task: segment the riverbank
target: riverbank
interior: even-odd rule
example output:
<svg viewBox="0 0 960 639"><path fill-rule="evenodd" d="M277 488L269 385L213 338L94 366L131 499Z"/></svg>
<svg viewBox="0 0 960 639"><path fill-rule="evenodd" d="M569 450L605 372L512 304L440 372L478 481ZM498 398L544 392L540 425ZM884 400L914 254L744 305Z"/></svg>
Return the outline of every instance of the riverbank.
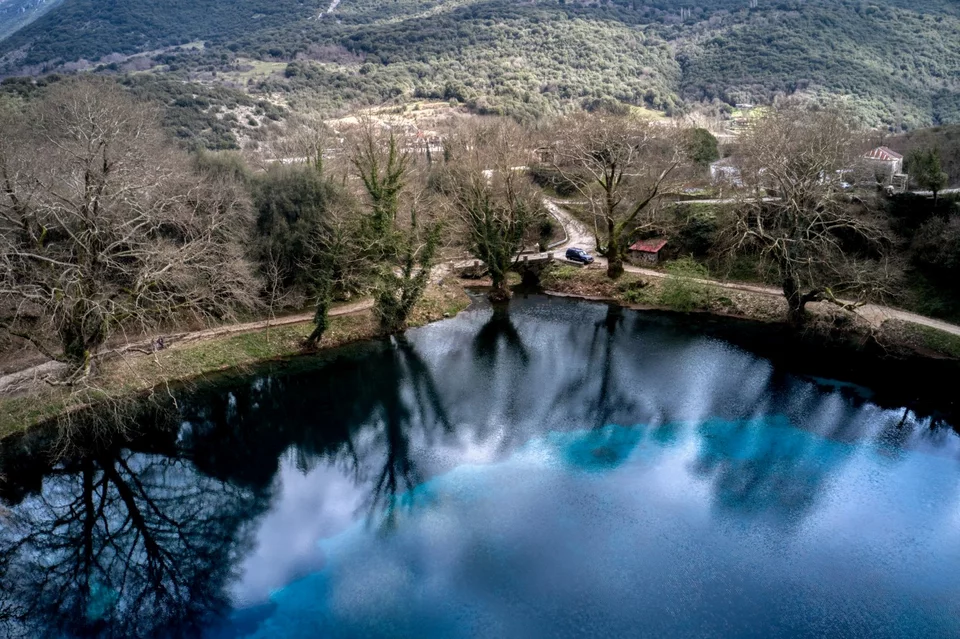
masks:
<svg viewBox="0 0 960 639"><path fill-rule="evenodd" d="M0 399L0 439L89 406L168 389L173 386L201 382L208 376L230 370L242 372L257 364L309 354L302 345L312 329L310 314L300 315L180 335L167 348L150 354L136 349L120 349L103 363L94 384L79 390L41 385L42 390ZM558 264L544 272L540 285L547 294L607 302L638 310L661 310L782 325L786 310L784 298L747 290L740 290L682 277L664 276L653 278L627 271L617 282L608 279L603 270ZM877 324L861 316L844 312L829 304L814 304L809 306L812 318L803 338L812 343L868 349L879 357L901 358L960 359L960 337L931 328L887 318ZM482 285L484 280L467 281L447 278L431 286L415 310L410 326L414 327L456 315L471 303L463 287ZM343 313L332 318L320 351L377 337L380 331L370 305L360 302L345 308Z"/></svg>
<svg viewBox="0 0 960 639"><path fill-rule="evenodd" d="M629 271L616 281L610 280L603 270L564 265L550 268L542 275L541 286L548 293L614 303L637 310L664 310L712 315L770 323L783 323L787 310L785 298L757 290L740 289L689 277L679 277L662 274L652 277ZM869 343L880 350L882 355L895 358L918 357L937 359L960 359L960 337L936 328L881 315L848 313L829 303L808 304L810 320L804 331L807 338L861 347Z"/></svg>
<svg viewBox="0 0 960 639"><path fill-rule="evenodd" d="M241 326L256 327L241 331L232 328L204 331L179 339L160 351L148 353L127 349L104 361L93 383L81 389L39 385L39 390L13 397L0 398L0 439L87 407L132 396L165 390L171 386L200 382L207 376L234 369L241 371L260 363L311 354L302 344L313 328L310 314L272 321L264 321ZM471 303L460 284L453 279L430 285L414 312L409 326L415 327L456 315ZM381 333L370 304L359 304L349 312L332 317L319 349L325 350L376 337Z"/></svg>

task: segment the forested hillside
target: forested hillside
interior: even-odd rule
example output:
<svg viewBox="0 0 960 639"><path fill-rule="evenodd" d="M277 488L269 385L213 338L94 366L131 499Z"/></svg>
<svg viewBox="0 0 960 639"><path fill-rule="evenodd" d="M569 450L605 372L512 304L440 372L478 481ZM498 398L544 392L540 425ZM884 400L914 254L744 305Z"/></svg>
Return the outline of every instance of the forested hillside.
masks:
<svg viewBox="0 0 960 639"><path fill-rule="evenodd" d="M63 0L0 0L0 40L12 34L38 18L61 3Z"/></svg>
<svg viewBox="0 0 960 639"><path fill-rule="evenodd" d="M669 112L701 103L769 102L780 95L800 92L826 100L847 99L871 126L884 123L895 129L960 121L960 9L950 0L921 0L907 4L894 0L700 0L611 0L604 2L488 0L345 0L333 6L326 0L177 0L160 4L143 0L63 0L63 4L0 43L0 74L35 74L80 60L111 65L106 71L145 70L206 82L227 82L260 91L302 96L331 109L417 97L456 99L482 112L503 112L525 119L568 108L612 100ZM137 68L125 67L128 55L150 51ZM243 70L261 64L268 72L255 77ZM190 51L170 48L196 42Z"/></svg>

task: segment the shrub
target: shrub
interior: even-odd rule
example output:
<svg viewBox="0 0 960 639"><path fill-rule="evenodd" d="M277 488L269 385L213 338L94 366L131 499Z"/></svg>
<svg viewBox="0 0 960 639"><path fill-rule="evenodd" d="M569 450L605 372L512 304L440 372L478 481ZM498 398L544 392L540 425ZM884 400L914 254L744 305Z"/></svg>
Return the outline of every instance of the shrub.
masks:
<svg viewBox="0 0 960 639"><path fill-rule="evenodd" d="M638 280L623 280L618 286L618 290L624 301L630 304L650 304L658 302L653 293L646 280L636 279Z"/></svg>

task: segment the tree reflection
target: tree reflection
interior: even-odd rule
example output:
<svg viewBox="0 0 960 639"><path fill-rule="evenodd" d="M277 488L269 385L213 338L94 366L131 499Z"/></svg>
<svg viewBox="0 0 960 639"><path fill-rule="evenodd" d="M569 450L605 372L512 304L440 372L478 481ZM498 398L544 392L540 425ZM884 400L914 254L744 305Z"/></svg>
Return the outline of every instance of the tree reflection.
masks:
<svg viewBox="0 0 960 639"><path fill-rule="evenodd" d="M364 501L372 517L393 513L396 495L406 492L423 481L424 474L415 461L416 446L426 446L430 438L452 430L449 416L431 369L407 337L400 335L371 348L361 357L336 358L320 370L294 375L266 375L237 386L200 395L184 405L183 414L190 431L183 444L192 451L195 463L205 473L233 483L261 489L271 483L284 452L291 449L298 467L304 474L319 464L332 464L369 493Z"/></svg>
<svg viewBox="0 0 960 639"><path fill-rule="evenodd" d="M699 427L700 449L693 468L696 474L712 479L714 502L718 507L752 515L769 517L777 523L790 526L799 525L823 492L825 483L834 472L843 467L850 453L846 448L828 439L761 420L737 422L707 422Z"/></svg>
<svg viewBox="0 0 960 639"><path fill-rule="evenodd" d="M55 467L35 462L35 448L23 446L14 458L0 459L3 473L16 480L1 489L10 511L0 516L0 629L12 628L27 637L64 635L118 637L191 635L228 610L233 571L251 548L251 532L283 480L299 471L305 474L318 467L334 478L343 522L361 514L377 526L396 526L417 485L460 462L491 458L547 431L599 426L569 452L569 462L590 470L609 470L651 444L664 448L685 441L687 425L720 416L731 421L701 426L694 472L710 480L715 507L768 517L783 525L798 522L814 507L827 482L845 462L844 449L828 439L847 441L863 436L863 422L877 425L861 399L848 404L772 367L766 359L688 335L667 322L646 320L614 306L604 309L570 304L563 322L500 306L450 353L449 346L401 336L321 356L306 370L270 370L181 398L178 411L151 430L139 421L137 439L83 447ZM896 451L910 447L907 413L892 416L882 435ZM743 420L778 413L823 437L796 436L768 421ZM308 481L301 488L312 497L314 519L326 517L326 494ZM650 429L620 428L640 423L651 424ZM487 424L503 432L484 433Z"/></svg>
<svg viewBox="0 0 960 639"><path fill-rule="evenodd" d="M374 423L374 445L367 449L371 459L380 458L379 468L370 479L370 493L367 503L373 520L379 518L382 525L390 526L396 523L397 495L407 493L423 481L424 476L411 451L411 437L413 433L429 435L439 428L445 433L452 430L449 418L438 391L432 372L406 337L401 335L394 338L385 377L394 379L397 383L385 385L377 395L370 410ZM357 458L357 466L364 467L364 462ZM354 455L357 449L350 444ZM401 384L399 380L406 380L406 384Z"/></svg>
<svg viewBox="0 0 960 639"><path fill-rule="evenodd" d="M508 360L509 364L518 363L522 366L526 366L530 360L530 354L510 316L509 304L503 303L492 304L492 314L488 321L480 328L473 340L473 350L478 367L485 373L492 377L497 370L508 363L503 360Z"/></svg>
<svg viewBox="0 0 960 639"><path fill-rule="evenodd" d="M225 586L233 576L234 559L248 550L250 521L266 507L267 496L198 474L184 459L111 447L62 464L46 476L42 493L29 496L9 514L0 533L4 591L0 609L8 612L26 636L128 637L190 635L230 609Z"/></svg>

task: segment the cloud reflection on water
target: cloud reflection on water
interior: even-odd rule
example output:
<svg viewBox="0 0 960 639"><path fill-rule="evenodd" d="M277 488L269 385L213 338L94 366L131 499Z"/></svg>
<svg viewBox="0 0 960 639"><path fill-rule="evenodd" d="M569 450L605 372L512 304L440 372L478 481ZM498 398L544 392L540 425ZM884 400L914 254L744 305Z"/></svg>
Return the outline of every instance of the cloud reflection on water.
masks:
<svg viewBox="0 0 960 639"><path fill-rule="evenodd" d="M643 493L630 493L630 474L615 496L588 491L581 496L646 517L654 507L690 506L689 520L737 526L749 521L776 531L780 540L847 534L858 526L885 526L891 531L910 530L907 513L926 524L925 534L943 544L956 542L957 472L929 478L911 488L928 510L912 510L889 500L878 518L875 501L857 501L856 490L882 454L886 470L877 482L899 476L898 466L916 464L915 449L960 460L957 436L947 429L933 430L905 409L883 409L849 388L789 375L766 359L730 343L698 334L662 317L588 303L517 299L510 309L479 309L401 337L329 354L326 366L294 374L269 374L195 395L167 427L160 450L143 442L113 443L108 456L85 456L48 470L40 494L27 487L5 486L5 495L22 495L11 503L12 522L0 531L0 570L5 608L26 617L26 631L58 627L113 636L148 635L161 624L188 630L226 613L230 602L248 607L269 601L271 593L292 581L323 573L330 560L319 541L335 539L364 519L386 538L408 521L437 542L417 550L434 588L441 588L484 559L483 549L506 523L499 511L471 531L455 504L416 490L424 481L484 465L516 461L517 451L551 433L590 429L565 456L565 464L609 474L635 458L644 459ZM518 496L512 505L518 519L508 525L523 537L523 517L555 517L537 482L567 482L563 474L533 475L514 471ZM636 545L619 530L576 519L563 543L599 536L611 544ZM553 565L532 537L510 561L542 572ZM54 547L61 538L81 547L109 548L108 569ZM147 512L158 535L116 534L114 522L134 521L134 511ZM602 610L621 598L609 584L593 583L591 599ZM405 584L404 567L377 567L383 583ZM335 596L357 599L364 588L360 571ZM553 577L534 580L548 591L561 587ZM624 569L608 557L611 585ZM125 569L137 579L117 585ZM205 535L203 545L184 541L197 534ZM133 487L134 501L124 497L123 486ZM110 614L88 614L99 605ZM574 576L578 563L564 569Z"/></svg>

